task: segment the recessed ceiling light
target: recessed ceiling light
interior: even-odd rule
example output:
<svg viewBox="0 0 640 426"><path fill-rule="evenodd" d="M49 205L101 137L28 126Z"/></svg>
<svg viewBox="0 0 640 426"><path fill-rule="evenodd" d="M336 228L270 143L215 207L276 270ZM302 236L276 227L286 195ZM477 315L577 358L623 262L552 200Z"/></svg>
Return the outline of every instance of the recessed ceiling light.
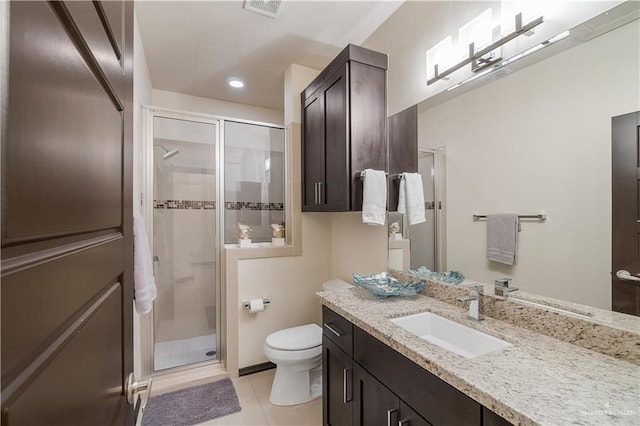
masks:
<svg viewBox="0 0 640 426"><path fill-rule="evenodd" d="M228 84L232 87L236 88L240 88L244 87L244 82L239 79L235 78L231 78L228 80Z"/></svg>

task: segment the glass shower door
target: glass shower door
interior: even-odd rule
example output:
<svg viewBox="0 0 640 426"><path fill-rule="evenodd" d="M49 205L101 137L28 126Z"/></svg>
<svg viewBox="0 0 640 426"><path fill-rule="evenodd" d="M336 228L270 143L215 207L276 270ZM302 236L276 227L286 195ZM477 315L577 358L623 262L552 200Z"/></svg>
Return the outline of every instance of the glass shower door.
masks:
<svg viewBox="0 0 640 426"><path fill-rule="evenodd" d="M155 116L153 120L153 181L154 203L153 226L154 271L158 292L154 307L154 367L155 371L201 362L216 360L218 343L217 258L218 237L216 214L216 124Z"/></svg>

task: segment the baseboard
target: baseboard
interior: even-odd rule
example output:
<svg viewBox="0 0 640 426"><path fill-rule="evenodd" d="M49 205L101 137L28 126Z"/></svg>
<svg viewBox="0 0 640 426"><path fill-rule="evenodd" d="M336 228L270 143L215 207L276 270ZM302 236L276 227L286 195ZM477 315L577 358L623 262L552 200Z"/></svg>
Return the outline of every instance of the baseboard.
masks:
<svg viewBox="0 0 640 426"><path fill-rule="evenodd" d="M266 362L264 363L258 364L246 367L240 368L239 371L239 376L243 376L260 372L276 368L275 364L271 362Z"/></svg>

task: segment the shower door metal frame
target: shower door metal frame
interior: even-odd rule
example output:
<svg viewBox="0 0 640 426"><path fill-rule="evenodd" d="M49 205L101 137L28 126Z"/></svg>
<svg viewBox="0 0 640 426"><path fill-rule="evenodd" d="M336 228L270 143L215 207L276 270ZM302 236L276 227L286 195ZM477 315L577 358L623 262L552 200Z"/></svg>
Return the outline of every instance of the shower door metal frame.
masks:
<svg viewBox="0 0 640 426"><path fill-rule="evenodd" d="M418 156L422 153L432 154L433 158L433 166L434 172L433 177L434 199L434 223L433 227L434 233L434 262L436 271L444 271L447 269L446 262L446 216L445 190L446 186L445 162L446 156L445 151L445 147L433 148L418 146ZM405 233L407 238L411 238L409 231L408 225L404 224L407 226Z"/></svg>
<svg viewBox="0 0 640 426"><path fill-rule="evenodd" d="M216 177L215 192L216 207L215 212L215 270L216 334L216 359L194 363L157 371L154 370L154 346L155 342L154 329L154 307L150 313L140 316L140 329L141 372L142 378L165 376L170 376L176 373L182 374L187 371L197 371L202 368L202 374L211 375L211 366L218 364L222 367L225 363L226 353L223 346L224 340L222 335L226 335L226 326L224 322L226 306L222 303L224 295L221 283L221 237L223 216L219 210L225 206L220 202L223 191L223 181L224 171L219 166L224 164L223 151L221 146L223 142L222 121L218 118L203 114L192 113L148 106L143 106L143 143L141 147L141 159L143 166L142 182L140 195L141 211L145 219L147 228L147 234L153 239L154 187L153 126L155 117L209 124L214 126L215 179Z"/></svg>

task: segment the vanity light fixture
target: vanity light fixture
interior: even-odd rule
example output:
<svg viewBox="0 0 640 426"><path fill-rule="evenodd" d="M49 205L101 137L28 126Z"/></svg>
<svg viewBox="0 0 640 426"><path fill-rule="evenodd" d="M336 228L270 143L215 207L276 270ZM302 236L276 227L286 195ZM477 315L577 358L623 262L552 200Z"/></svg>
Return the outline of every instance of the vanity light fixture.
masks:
<svg viewBox="0 0 640 426"><path fill-rule="evenodd" d="M506 66L531 54L535 52L551 45L561 40L566 38L570 35L570 31L565 31L525 51L515 55L494 65L494 66L467 79L448 88L447 91L453 90L459 87L482 77L490 73Z"/></svg>
<svg viewBox="0 0 640 426"><path fill-rule="evenodd" d="M244 82L241 80L237 78L229 78L228 81L227 81L230 86L234 88L240 88L244 87Z"/></svg>
<svg viewBox="0 0 640 426"><path fill-rule="evenodd" d="M523 26L522 23L522 14L518 13L515 17L515 30L499 39L499 40L487 46L476 52L474 43L469 43L469 55L470 56L440 73L438 69L438 64L434 65L434 76L427 81L427 85L431 85L468 64L472 64L472 72L479 72L489 68L501 62L503 58L483 58L488 54L510 41L523 34L529 33L534 28L543 22L543 17L541 16Z"/></svg>

